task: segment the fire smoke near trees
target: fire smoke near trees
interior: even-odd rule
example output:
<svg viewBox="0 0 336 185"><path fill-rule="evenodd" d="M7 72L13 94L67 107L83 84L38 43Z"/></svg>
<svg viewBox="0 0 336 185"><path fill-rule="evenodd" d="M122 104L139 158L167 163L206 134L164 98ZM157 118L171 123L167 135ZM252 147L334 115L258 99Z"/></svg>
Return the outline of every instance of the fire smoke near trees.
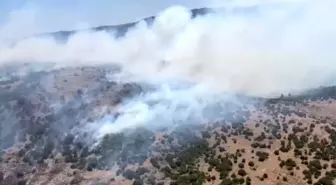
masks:
<svg viewBox="0 0 336 185"><path fill-rule="evenodd" d="M125 161L144 161L154 149L149 146L157 136L155 132L166 132L172 134L173 138L166 136L166 140L182 137L193 144L187 145L179 143L182 147L192 146L196 143L199 150L211 150L185 127L196 128L207 127L208 123L215 124L230 123L237 126L238 131L232 134L244 133L249 136L250 132L239 130L252 114L263 109L271 101L283 101L284 97L278 98L281 94L293 94L289 98L300 99L302 95L320 96L319 91L307 91L319 87L336 85L336 25L333 20L336 16L334 10L335 2L331 0L307 1L296 2L259 3L247 6L232 4L218 8L191 11L181 6L174 6L166 9L158 15L136 23L98 29L91 29L68 32L61 32L32 36L18 33L16 19L10 20L0 29L0 61L2 78L0 84L3 90L0 95L2 101L0 118L7 123L0 125L1 140L0 148L5 149L26 139L19 136L32 136L29 140L33 143L24 155L26 163L39 164L58 151L76 168L102 166L112 168L115 162L125 172ZM100 156L94 166L90 166L88 153ZM327 97L334 97L334 88L324 92ZM279 108L284 116L293 110ZM73 156L77 149L81 153L78 159ZM33 26L26 29L33 30L31 35L37 35ZM207 138L207 133L203 130L200 135ZM161 165L150 160L153 166ZM199 15L195 16L195 11L200 11ZM223 126L220 130L227 130Z"/></svg>

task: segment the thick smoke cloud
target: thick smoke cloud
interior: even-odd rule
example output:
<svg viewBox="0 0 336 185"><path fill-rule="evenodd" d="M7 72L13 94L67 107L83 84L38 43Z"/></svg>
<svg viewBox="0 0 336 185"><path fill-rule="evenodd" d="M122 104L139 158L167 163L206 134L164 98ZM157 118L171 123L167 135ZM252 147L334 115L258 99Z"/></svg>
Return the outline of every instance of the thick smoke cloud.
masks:
<svg viewBox="0 0 336 185"><path fill-rule="evenodd" d="M256 96L276 96L282 93L297 92L320 86L334 84L336 80L336 25L332 19L336 16L333 8L336 4L333 0L308 1L292 2L280 1L273 3L255 3L253 12L239 13L232 11L237 5L231 5L208 15L192 19L189 10L180 6L171 7L160 13L152 26L141 22L121 38L115 38L112 33L100 32L83 32L72 35L66 43L58 42L51 38L29 38L10 45L4 43L0 43L0 64L8 64L19 62L34 62L51 63L63 66L72 66L113 64L121 67L122 71L119 75L121 81L135 81L143 83L154 83L158 90L129 100L119 109L124 113L135 111L137 115L129 114L124 114L117 118L107 119L109 123L116 123L113 128L105 124L106 118L98 123L104 122L104 126L98 129L100 133L115 132L137 125L163 123L168 119L190 119L181 117L176 106L186 106L190 108L194 119L198 119L207 106L211 105L218 100L226 101L234 96L227 96L223 99L215 96L214 92L239 93ZM195 91L193 87L181 90L173 90L176 86L171 84L180 81L196 84L202 86L202 91ZM161 84L169 85L168 91L162 90ZM222 114L217 110L217 115L210 117L214 119ZM162 103L151 105L154 100Z"/></svg>
<svg viewBox="0 0 336 185"><path fill-rule="evenodd" d="M181 85L165 84L154 90L140 95L125 102L122 106L117 108L117 112L114 116L108 115L97 121L90 124L88 127L93 128L98 131L95 134L98 138L103 137L105 134L119 132L123 130L138 128L143 127L156 130L167 129L173 130L175 127L187 124L192 125L209 123L213 123L218 121L222 121L225 117L229 107L233 108L242 101L237 97L231 94L219 94L208 92L205 87L198 85Z"/></svg>
<svg viewBox="0 0 336 185"><path fill-rule="evenodd" d="M329 0L321 1L306 1L299 3L290 3L279 6L259 4L254 15L240 15L228 12L224 13L220 12L202 17L192 19L188 10L182 7L171 7L159 15L153 26L149 28L142 22L123 38L115 39L105 32L89 33L79 33L70 38L66 44L59 44L52 39L40 38L26 39L10 47L6 46L1 46L0 63L23 62L54 62L59 64L86 65L93 65L103 63L115 63L122 66L125 70L142 77L165 76L211 84L212 86L221 90L232 90L255 95L267 95L285 93L295 90L300 90L327 84L335 80L335 34L336 27L332 20L334 13L332 9L333 1Z"/></svg>
<svg viewBox="0 0 336 185"><path fill-rule="evenodd" d="M256 13L251 15L236 14L228 12L224 13L220 12L201 17L192 20L188 10L182 7L172 7L161 13L152 27L148 27L144 23L140 23L123 38L116 39L104 32L88 33L79 33L70 38L66 44L59 44L52 39L42 38L34 38L23 40L10 47L1 45L0 60L1 64L16 62L53 62L66 65L92 65L104 63L114 63L122 66L125 70L142 77L162 76L171 77L203 83L207 83L221 90L230 90L256 95L270 95L305 89L334 82L335 78L335 34L336 27L332 20L335 14L332 9L334 2L329 0L321 1L306 1L299 3L289 3L276 6L272 4L259 4L256 9Z"/></svg>

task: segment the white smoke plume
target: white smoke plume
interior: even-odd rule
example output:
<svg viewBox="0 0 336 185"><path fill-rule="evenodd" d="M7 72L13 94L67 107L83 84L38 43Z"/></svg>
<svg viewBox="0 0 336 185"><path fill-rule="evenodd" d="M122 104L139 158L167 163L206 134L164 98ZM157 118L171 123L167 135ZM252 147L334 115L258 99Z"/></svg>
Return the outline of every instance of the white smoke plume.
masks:
<svg viewBox="0 0 336 185"><path fill-rule="evenodd" d="M308 0L298 3L289 3L277 6L271 3L258 4L254 15L230 13L229 8L225 14L221 12L193 19L185 7L171 7L160 14L152 27L148 27L141 23L124 37L117 39L104 32L88 33L79 33L71 37L67 43L63 44L58 43L51 39L41 38L26 39L10 47L2 45L0 52L0 63L23 62L53 62L65 65L92 65L104 63L115 63L121 65L125 70L142 77L164 76L210 84L213 87L223 90L236 91L256 95L270 95L305 89L334 82L336 67L335 58L336 25L332 20L335 14L332 8L335 3L331 0L313 1Z"/></svg>
<svg viewBox="0 0 336 185"><path fill-rule="evenodd" d="M161 86L159 91L132 99L121 108L122 112L137 111L137 114L126 114L115 120L107 120L121 126L117 128L104 125L101 129L108 132L114 132L131 127L138 124L149 124L167 119L176 118L176 104L183 106L192 107L191 111L196 115L205 107L200 97L213 96L210 92L233 92L256 96L272 96L292 92L301 91L324 85L333 85L336 81L336 25L333 20L336 16L334 9L336 3L332 0L306 0L296 2L280 1L269 2L262 1L253 3L253 12L241 13L234 12L237 7L243 9L247 1L237 1L238 3L228 4L214 13L192 19L190 11L184 7L178 6L171 7L160 13L152 26L148 27L145 23L141 22L122 38L114 38L111 33L101 32L82 32L71 36L66 43L60 43L51 38L31 38L20 41L12 45L0 44L0 64L6 64L20 62L38 62L53 63L64 66L71 65L77 66L86 65L115 64L122 67L121 79L170 84L173 81L186 81L197 84L201 84L203 90L195 92L193 88L187 88L182 91L162 91ZM153 107L149 105L151 101L169 101L169 104L162 103ZM206 99L207 103L213 103L215 99ZM158 117L162 119L153 119Z"/></svg>
<svg viewBox="0 0 336 185"><path fill-rule="evenodd" d="M116 116L107 115L88 126L96 131L96 136L99 138L108 133L113 133L136 128L143 127L154 129L172 129L176 126L188 124L190 125L212 123L222 121L225 117L229 110L234 110L236 105L243 102L239 98L231 94L219 94L208 91L204 86L198 85L182 85L164 84L154 91L148 92L124 102L122 106L117 108L118 115Z"/></svg>

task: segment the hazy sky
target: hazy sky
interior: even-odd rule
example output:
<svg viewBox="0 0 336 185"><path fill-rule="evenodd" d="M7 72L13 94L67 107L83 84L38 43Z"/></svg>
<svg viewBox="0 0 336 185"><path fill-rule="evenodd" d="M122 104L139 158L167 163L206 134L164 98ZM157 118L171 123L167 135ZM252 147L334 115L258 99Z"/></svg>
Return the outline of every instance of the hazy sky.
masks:
<svg viewBox="0 0 336 185"><path fill-rule="evenodd" d="M2 27L9 22L16 22L20 21L24 26L24 24L28 25L32 24L40 30L69 29L87 24L93 26L107 24L117 24L152 15L172 5L182 5L193 8L194 7L198 7L204 5L205 0L126 0L2 0L0 3L0 26Z"/></svg>
<svg viewBox="0 0 336 185"><path fill-rule="evenodd" d="M96 26L118 24L132 21L156 14L168 7L174 5L182 5L191 8L215 6L221 5L232 2L246 4L253 4L257 2L261 2L266 3L280 1L282 2L286 0L0 0L0 37L10 37L13 35L29 35L38 33L85 28ZM288 0L289 1L306 1L304 0Z"/></svg>

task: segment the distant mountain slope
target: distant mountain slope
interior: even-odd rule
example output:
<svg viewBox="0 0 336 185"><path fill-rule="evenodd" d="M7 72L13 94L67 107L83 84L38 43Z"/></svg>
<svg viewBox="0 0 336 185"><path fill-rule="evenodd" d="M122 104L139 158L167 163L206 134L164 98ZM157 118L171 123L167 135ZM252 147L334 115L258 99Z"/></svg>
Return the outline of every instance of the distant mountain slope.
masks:
<svg viewBox="0 0 336 185"><path fill-rule="evenodd" d="M48 36L52 35L53 36L57 39L65 39L74 34L80 31L86 31L90 30L95 31L107 31L107 32L111 31L115 31L117 37L123 36L127 31L141 21L143 21L147 23L147 25L152 25L153 21L155 20L156 16L151 16L138 21L123 24L117 25L106 25L95 27L89 29L79 30L57 31L57 32L46 33L38 35L39 36ZM197 9L193 9L191 10L192 14L192 18L193 17L204 15L212 11L214 9L206 8L201 8Z"/></svg>
<svg viewBox="0 0 336 185"><path fill-rule="evenodd" d="M116 37L120 37L124 35L127 31L141 21L142 21L146 22L149 27L153 23L156 17L157 16L151 16L138 21L123 24L117 25L104 25L88 29L80 30L56 31L58 32L44 33L37 36L48 36L52 35L53 36L57 39L66 39L70 36L80 31L86 31L90 30L97 31L115 31L115 35ZM230 9L230 11L227 9L222 7L218 8L199 8L190 10L193 18L200 16L201 16L214 12L219 12L223 13L227 12L240 14L244 13L245 14L252 14L257 12L258 8L257 6L251 6L249 7L242 7Z"/></svg>

